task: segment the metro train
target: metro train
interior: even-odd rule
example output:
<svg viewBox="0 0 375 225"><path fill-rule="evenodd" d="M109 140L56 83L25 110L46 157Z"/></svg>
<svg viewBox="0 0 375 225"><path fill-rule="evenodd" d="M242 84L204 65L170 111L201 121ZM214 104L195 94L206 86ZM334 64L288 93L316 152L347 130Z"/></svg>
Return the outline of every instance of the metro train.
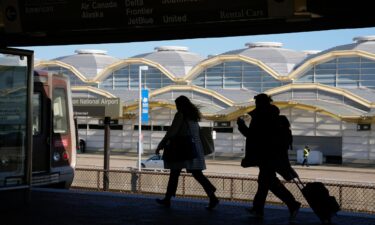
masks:
<svg viewBox="0 0 375 225"><path fill-rule="evenodd" d="M32 186L50 186L64 188L69 188L72 183L74 176L74 170L76 162L76 149L77 145L76 132L73 116L72 96L71 95L69 78L61 74L55 74L48 72L34 70L34 77L33 110L32 128L33 138L32 163Z"/></svg>
<svg viewBox="0 0 375 225"><path fill-rule="evenodd" d="M31 186L43 186L61 188L69 188L73 182L76 159L76 149L77 143L75 126L73 116L73 109L69 78L61 74L54 74L50 72L34 70L32 93L31 100L32 118L27 119L25 110L18 102L26 102L25 96L22 92L24 85L24 79L17 78L17 69L22 71L18 73L24 74L24 71L18 67L8 67L2 78L6 81L2 83L0 98L1 109L0 148L0 186L4 189L13 189L25 183L26 161L31 158L26 150L28 144L26 140L26 129L23 121L27 121L32 120L29 124L32 128Z"/></svg>

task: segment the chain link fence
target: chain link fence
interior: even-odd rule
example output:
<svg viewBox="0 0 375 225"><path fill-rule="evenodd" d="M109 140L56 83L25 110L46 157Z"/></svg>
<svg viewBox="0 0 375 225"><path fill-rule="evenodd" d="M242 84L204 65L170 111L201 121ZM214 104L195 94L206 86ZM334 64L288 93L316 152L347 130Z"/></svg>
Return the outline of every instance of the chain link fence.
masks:
<svg viewBox="0 0 375 225"><path fill-rule="evenodd" d="M139 194L165 194L169 176L167 171L139 171L135 169L121 170L85 169L83 168L77 168L75 172L75 177L71 188L98 191L104 191L103 178L107 173L109 178L109 191ZM312 180L302 179L304 183L316 181L323 182L329 191L330 195L335 196L343 211L358 212L375 213L375 185L371 184L338 182L322 180ZM257 178L252 176L236 175L226 175L206 174L210 180L217 189L216 193L219 198L229 201L252 201L257 189ZM185 197L206 198L206 194L198 182L188 173L181 173L177 193L178 196ZM290 190L297 200L301 202L304 207L309 207L302 194L294 183L283 181L286 187ZM267 202L273 204L281 204L282 202L270 192L267 198Z"/></svg>

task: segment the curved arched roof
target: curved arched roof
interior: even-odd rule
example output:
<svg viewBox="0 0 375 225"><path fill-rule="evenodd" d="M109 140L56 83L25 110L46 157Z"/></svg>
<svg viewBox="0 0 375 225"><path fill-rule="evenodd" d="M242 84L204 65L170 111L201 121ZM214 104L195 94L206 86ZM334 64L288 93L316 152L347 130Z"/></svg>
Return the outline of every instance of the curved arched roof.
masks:
<svg viewBox="0 0 375 225"><path fill-rule="evenodd" d="M366 107L371 108L375 107L375 103L361 95L352 92L351 89L345 89L329 86L323 85L318 83L315 83L311 84L290 84L279 87L266 91L266 93L272 96L276 95L283 92L290 90L299 90L297 89L304 90L313 89L320 90L324 91L343 96L357 103ZM285 98L284 101L287 101L291 99Z"/></svg>
<svg viewBox="0 0 375 225"><path fill-rule="evenodd" d="M336 119L348 121L355 121L365 116L370 114L358 109L353 108L343 104L335 104L321 100L301 100L299 101L275 101L274 104L280 108L292 108L310 111L318 112L329 116ZM250 111L255 108L254 100L246 104L237 105L229 107L216 113L212 119L234 120L240 116L246 114Z"/></svg>
<svg viewBox="0 0 375 225"><path fill-rule="evenodd" d="M258 66L263 70L269 74L271 76L277 80L289 80L289 78L285 76L280 76L277 72L261 61L257 59L251 58L241 55L219 55L207 59L201 62L194 67L183 79L188 80L190 81L195 79L203 70L221 63L229 61L240 61Z"/></svg>
<svg viewBox="0 0 375 225"><path fill-rule="evenodd" d="M212 90L207 89L195 86L183 85L185 86L175 85L169 85L171 86L164 87L157 90L152 91L150 94L150 98L152 98L161 94L164 93L172 91L191 91L199 93L208 96L212 97L212 98L217 100L228 106L230 106L234 104L234 102L230 99Z"/></svg>
<svg viewBox="0 0 375 225"><path fill-rule="evenodd" d="M375 103L369 99L364 97L367 95L360 95L357 93L352 93L351 90L346 90L339 88L332 87L319 84L289 84L284 86L275 88L265 92L267 94L274 97L274 104L280 107L286 108L290 107L310 111L315 111L329 116L338 119L349 121L355 121L364 117L372 117L375 112ZM302 99L295 99L284 96L277 96L287 91L298 90L310 90L308 89L325 91L334 94L340 95L358 104L369 108L371 111L363 110L363 107L354 107L341 102L334 102L321 99L308 99L310 98ZM236 104L222 110L216 113L214 119L221 119L232 120L239 116L244 114L254 108L255 104L253 99L250 97L246 103Z"/></svg>
<svg viewBox="0 0 375 225"><path fill-rule="evenodd" d="M74 74L81 80L84 82L90 82L90 80L88 80L86 76L79 71L73 66L69 64L65 63L61 61L40 61L34 64L35 69L36 68L40 68L38 69L45 67L51 66L55 66L59 67L64 68L70 71Z"/></svg>
<svg viewBox="0 0 375 225"><path fill-rule="evenodd" d="M148 60L144 58L130 58L122 60L121 60L108 66L103 70L99 73L97 75L93 80L96 82L99 82L106 79L111 73L124 67L128 66L132 64L143 64L149 66L154 67L160 71L160 72L173 81L177 80L175 76L168 70L162 65L159 64L154 61Z"/></svg>
<svg viewBox="0 0 375 225"><path fill-rule="evenodd" d="M39 58L34 58L34 65L44 60L41 59Z"/></svg>
<svg viewBox="0 0 375 225"><path fill-rule="evenodd" d="M304 59L305 59L306 55L305 53L283 48L281 43L275 42L255 42L246 44L247 48L229 51L220 55L240 55L258 60L262 62L271 68L275 71L282 76L287 76L294 68L294 67Z"/></svg>
<svg viewBox="0 0 375 225"><path fill-rule="evenodd" d="M366 51L366 52L375 54L375 36L360 36L362 37L357 37L353 38L354 43L343 45L333 47L323 51L320 53L318 54L323 54L327 52L336 51L345 51L352 50Z"/></svg>
<svg viewBox="0 0 375 225"><path fill-rule="evenodd" d="M164 46L160 47L156 47L154 52L137 55L130 58L143 58L157 63L161 65L173 74L176 78L180 78L184 76L198 63L205 58L195 53L189 52L188 49L189 48L177 46Z"/></svg>
<svg viewBox="0 0 375 225"><path fill-rule="evenodd" d="M260 94L259 93L253 90L243 89L215 89L214 91L219 94L236 103L236 104L246 102L250 99L248 98L252 98L258 94Z"/></svg>
<svg viewBox="0 0 375 225"><path fill-rule="evenodd" d="M79 94L77 95L74 94L74 90L76 92L84 92L92 93L94 95L100 96L108 98L113 98L118 97L109 92L101 89L89 86L73 86L75 87L71 87L71 89L73 92L73 97L75 97L79 96Z"/></svg>
<svg viewBox="0 0 375 225"><path fill-rule="evenodd" d="M120 60L116 58L108 55L107 56L106 51L98 50L75 50L77 54L59 57L54 60L63 62L70 65L74 67L82 74L88 79L92 79L99 73L108 66Z"/></svg>
<svg viewBox="0 0 375 225"><path fill-rule="evenodd" d="M328 54L332 52L339 52L343 51L352 52L364 52L372 54L375 54L375 36L360 36L362 37L357 37L353 38L354 43L336 46L319 52L316 54L311 54L306 57L305 60L301 61L300 65L304 64L307 61L316 57L322 56Z"/></svg>
<svg viewBox="0 0 375 225"><path fill-rule="evenodd" d="M156 90L150 92L149 97L149 101L150 107L161 107L174 108L175 103L174 101L177 96L183 95L188 96L193 103L197 105L204 116L212 116L223 109L225 107L229 107L233 105L233 102L225 97L213 91L198 87L194 86L185 86L171 85L166 87ZM138 107L137 98L132 99L134 100L126 103L126 110L127 112L135 110Z"/></svg>
<svg viewBox="0 0 375 225"><path fill-rule="evenodd" d="M111 72L129 64L144 64L155 67L172 80L177 81L188 80L199 74L201 70L225 61L241 61L257 65L273 77L280 80L295 79L307 69L315 64L329 60L336 57L346 57L359 56L375 60L375 36L356 38L356 43L339 46L306 57L307 53L299 52L281 48L281 43L260 42L249 44L249 48L230 51L204 60L201 56L188 52L187 48L172 46L157 47L155 52L138 55L123 61L106 55L104 51L90 50L80 50L76 55L60 57L53 61L45 62L36 62L36 65L56 65L69 69L82 80L86 82L97 82ZM366 116L375 117L375 91L364 88L340 88L317 84L290 84L265 91L272 96L281 95L285 92L304 90L315 90L328 93L326 98L331 97L330 93L336 96L351 100L343 103L335 100L328 101L321 99L308 99L276 98L275 104L287 107L293 107L325 113L334 117L344 119L352 118L357 119ZM236 89L211 90L191 85L185 85L185 82L180 82L180 85L172 85L150 92L150 98L154 98L155 105L160 106L164 102L169 106L173 105L173 98L163 98L170 93L191 93L196 97L195 101L200 102L206 95L213 99L207 103L204 111L214 119L221 118L229 119L244 112L253 106L252 96L257 95L256 91ZM139 95L137 90L119 90L103 91L94 87L72 87L73 90L83 93L87 91L93 95L112 97L120 97L125 104L132 105Z"/></svg>

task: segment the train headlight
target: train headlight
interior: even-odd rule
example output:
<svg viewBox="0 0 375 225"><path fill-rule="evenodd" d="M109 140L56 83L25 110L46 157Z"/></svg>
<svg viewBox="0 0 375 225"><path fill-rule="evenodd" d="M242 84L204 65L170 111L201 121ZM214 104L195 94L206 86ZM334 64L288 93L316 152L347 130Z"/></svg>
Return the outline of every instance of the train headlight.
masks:
<svg viewBox="0 0 375 225"><path fill-rule="evenodd" d="M61 157L59 153L58 152L54 152L53 156L53 160L56 162L60 161Z"/></svg>

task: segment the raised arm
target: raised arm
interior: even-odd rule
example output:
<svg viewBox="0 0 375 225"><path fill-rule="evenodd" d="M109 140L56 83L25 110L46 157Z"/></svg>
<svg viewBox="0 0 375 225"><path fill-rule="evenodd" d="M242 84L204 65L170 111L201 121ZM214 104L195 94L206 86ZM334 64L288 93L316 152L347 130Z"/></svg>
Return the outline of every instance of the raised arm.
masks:
<svg viewBox="0 0 375 225"><path fill-rule="evenodd" d="M238 118L237 121L238 129L243 136L248 137L249 131L249 127L246 125L244 120L240 118Z"/></svg>

